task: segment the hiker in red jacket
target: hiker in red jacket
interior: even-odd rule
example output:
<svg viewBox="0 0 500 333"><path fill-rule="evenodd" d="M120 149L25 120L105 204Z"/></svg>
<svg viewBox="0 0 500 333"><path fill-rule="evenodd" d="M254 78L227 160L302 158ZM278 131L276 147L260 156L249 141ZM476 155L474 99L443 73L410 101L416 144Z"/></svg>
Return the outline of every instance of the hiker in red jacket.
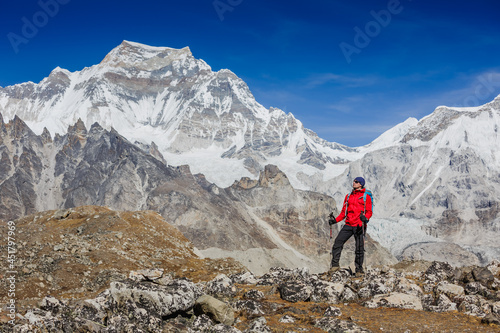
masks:
<svg viewBox="0 0 500 333"><path fill-rule="evenodd" d="M354 235L355 241L355 262L356 276L360 276L364 274L363 268L364 252L364 234L368 221L372 215L372 202L371 195L365 195L365 181L362 177L358 177L353 180L353 191L345 197L342 210L339 216L335 218L332 212L330 215L329 224L332 225L341 221L345 218L345 224L340 231L335 240L332 250L331 272L339 269L339 263L343 247L345 243L350 237Z"/></svg>

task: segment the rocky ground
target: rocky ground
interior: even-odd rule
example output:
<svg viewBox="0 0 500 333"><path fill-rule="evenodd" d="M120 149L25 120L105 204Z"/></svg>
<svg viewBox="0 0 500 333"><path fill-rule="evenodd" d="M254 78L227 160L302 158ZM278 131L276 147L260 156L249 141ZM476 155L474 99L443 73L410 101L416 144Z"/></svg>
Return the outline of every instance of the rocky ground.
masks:
<svg viewBox="0 0 500 333"><path fill-rule="evenodd" d="M16 321L17 325L12 328L5 322L2 329L17 332L254 332L499 332L500 305L498 289L500 262L494 263L487 268L475 267L454 269L446 263L405 262L390 268L372 269L363 277L353 278L346 269L334 273L310 274L307 269L290 269L276 268L261 277L245 272L230 275L220 274L212 280L197 283L185 278L174 278L162 269L131 271L127 279L111 282L109 287L94 298L83 300L60 300L51 296L45 297L37 308L30 310Z"/></svg>
<svg viewBox="0 0 500 333"><path fill-rule="evenodd" d="M370 267L364 277L353 277L346 268L335 272L311 273L308 268L296 269L274 268L258 277L231 259L210 260L198 258L195 248L183 235L154 212L117 212L101 207L87 206L75 209L47 212L16 221L18 249L17 266L18 273L15 285L16 319L9 324L9 294L1 292L0 332L290 332L500 332L500 262L496 261L485 267L474 266L455 268L443 262L403 261L391 266ZM2 261L6 261L6 248L2 245ZM3 270L1 278L4 282L10 274Z"/></svg>

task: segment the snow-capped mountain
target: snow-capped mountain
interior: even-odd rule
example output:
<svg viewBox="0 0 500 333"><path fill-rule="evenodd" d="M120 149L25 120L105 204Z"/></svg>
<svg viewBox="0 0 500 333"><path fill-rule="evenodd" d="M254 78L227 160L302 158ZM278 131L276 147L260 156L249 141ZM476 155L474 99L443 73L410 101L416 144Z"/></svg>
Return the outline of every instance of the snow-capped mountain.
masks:
<svg viewBox="0 0 500 333"><path fill-rule="evenodd" d="M406 248L414 254L418 245L423 254L429 243L440 243L444 252L449 243L454 243L476 254L481 262L500 257L499 239L500 235L500 149L500 96L493 101L475 108L461 108L439 107L431 114L418 121L411 119L384 134L370 145L362 148L366 153L361 159L352 162L344 173L332 180L316 186L314 190L333 194L337 201L342 200L346 188L350 185L350 179L356 175L365 175L369 186L376 195L375 217L372 232L381 243L389 248L396 256L404 256ZM382 149L372 149L385 137L399 139Z"/></svg>
<svg viewBox="0 0 500 333"><path fill-rule="evenodd" d="M246 84L229 70L213 71L203 60L195 59L188 48L178 49L155 47L125 41L107 55L101 63L77 72L57 68L46 78L37 84L30 82L0 89L0 112L7 121L19 116L39 135L47 128L51 133L63 134L81 118L88 129L97 121L106 131L112 128L132 142L138 142L144 147L152 147L171 165L189 165L193 173L203 173L209 181L226 188L242 177L256 178L268 163L275 165L286 174L293 188L312 190L332 195L339 205L350 188L353 177L363 175L375 196L375 215L371 222L371 233L397 257L426 251L429 241L445 248L448 241L457 244L476 254L478 260L485 262L500 255L498 243L500 203L500 160L498 129L500 125L500 97L485 105L473 108L438 107L434 112L420 120L411 118L389 130L366 146L353 148L325 141L306 128L293 115L274 108L266 109L255 100Z"/></svg>
<svg viewBox="0 0 500 333"><path fill-rule="evenodd" d="M189 164L193 172L201 172L210 180L221 186L228 186L243 176L256 177L267 163L277 164L289 177L296 188L307 188L307 175L328 174L330 178L346 169L347 162L359 155L355 149L322 140L313 132L304 128L301 122L292 115L275 108L267 109L256 102L247 85L232 72L225 69L215 72L203 60L195 59L187 47L179 50L166 47L154 47L125 41L109 53L100 64L72 73L59 67L38 84L30 82L0 89L0 111L7 122L16 115L25 121L36 134L41 134L45 127L52 133L63 133L80 118L88 128L96 121L108 131L112 127L131 141L150 145L153 141L170 165Z"/></svg>

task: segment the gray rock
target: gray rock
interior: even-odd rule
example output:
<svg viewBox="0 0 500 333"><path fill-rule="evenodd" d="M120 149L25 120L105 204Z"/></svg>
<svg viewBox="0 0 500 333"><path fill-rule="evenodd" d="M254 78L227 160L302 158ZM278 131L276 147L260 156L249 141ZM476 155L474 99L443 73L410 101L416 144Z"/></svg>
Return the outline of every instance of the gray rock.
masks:
<svg viewBox="0 0 500 333"><path fill-rule="evenodd" d="M111 299L113 300L111 309L120 313L124 316L133 318L139 327L149 330L158 330L162 323L162 318L171 315L180 311L186 311L194 306L195 301L201 294L199 287L190 281L178 279L165 286L159 285L149 282L135 282L130 280L126 280L121 282L112 282L109 289Z"/></svg>
<svg viewBox="0 0 500 333"><path fill-rule="evenodd" d="M303 268L291 269L280 267L271 267L268 273L262 275L259 279L258 285L276 285L288 280L305 280L310 276L308 268Z"/></svg>
<svg viewBox="0 0 500 333"><path fill-rule="evenodd" d="M435 294L438 296L442 294L447 296L450 300L458 296L465 295L464 288L458 285L453 284L446 282L448 281L443 281L438 284L435 289Z"/></svg>
<svg viewBox="0 0 500 333"><path fill-rule="evenodd" d="M296 320L293 316L287 315L285 315L281 317L278 321L281 323L295 323L296 321Z"/></svg>
<svg viewBox="0 0 500 333"><path fill-rule="evenodd" d="M410 282L408 279L404 278L399 278L396 283L394 289L395 292L399 292L413 295L418 296L422 296L423 293L422 288L415 283Z"/></svg>
<svg viewBox="0 0 500 333"><path fill-rule="evenodd" d="M451 301L446 295L442 294L438 296L436 301L436 305L432 305L428 307L429 312L430 311L437 312L444 312L457 311L457 304Z"/></svg>
<svg viewBox="0 0 500 333"><path fill-rule="evenodd" d="M259 317L252 321L249 328L242 332L247 333L272 333L271 329L267 326L267 320L263 317Z"/></svg>
<svg viewBox="0 0 500 333"><path fill-rule="evenodd" d="M483 297L478 295L467 295L463 296L456 297L452 300L459 305L459 310L468 314L480 317L484 316L486 314L492 313L492 304L495 304Z"/></svg>
<svg viewBox="0 0 500 333"><path fill-rule="evenodd" d="M484 267L477 267L472 270L472 273L475 281L479 282L480 283L484 286L488 288L491 288L493 283L494 283L494 277L492 273L488 268Z"/></svg>
<svg viewBox="0 0 500 333"><path fill-rule="evenodd" d="M235 308L240 311L244 312L246 315L250 317L261 316L265 314L264 308L262 303L258 301L254 300L240 300L242 301L237 301L235 304Z"/></svg>
<svg viewBox="0 0 500 333"><path fill-rule="evenodd" d="M371 308L385 307L406 309L423 310L422 302L419 297L412 295L405 294L401 293L393 293L385 295L376 295L370 300L364 303L364 306Z"/></svg>
<svg viewBox="0 0 500 333"><path fill-rule="evenodd" d="M326 312L322 315L325 317L340 317L342 314L341 310L338 308L333 306L329 306L325 311Z"/></svg>
<svg viewBox="0 0 500 333"><path fill-rule="evenodd" d="M42 299L42 300L40 304L40 309L46 311L50 312L54 315L56 315L68 309L68 308L65 302L59 300L51 296L47 296Z"/></svg>
<svg viewBox="0 0 500 333"><path fill-rule="evenodd" d="M309 284L312 288L311 301L316 302L338 303L342 296L344 289L344 284L340 283L335 283L327 281L316 279L310 279Z"/></svg>
<svg viewBox="0 0 500 333"><path fill-rule="evenodd" d="M257 301L261 300L265 298L265 296L263 292L255 289L251 289L243 294L243 298L253 300L257 300Z"/></svg>
<svg viewBox="0 0 500 333"><path fill-rule="evenodd" d="M311 286L306 283L302 281L295 281L287 281L282 283L278 286L278 290L282 299L291 302L307 301L310 300L313 290L312 286Z"/></svg>
<svg viewBox="0 0 500 333"><path fill-rule="evenodd" d="M341 298L344 301L349 302L357 300L359 298L357 293L353 291L350 287L346 286L345 285Z"/></svg>
<svg viewBox="0 0 500 333"><path fill-rule="evenodd" d="M241 272L243 273L234 274L230 276L231 279L233 283L237 283L250 285L259 283L258 282L258 280L253 273L249 272Z"/></svg>
<svg viewBox="0 0 500 333"><path fill-rule="evenodd" d="M481 317L485 317L486 315L482 308L474 303L472 303L468 301L462 301L458 307L458 311L471 316Z"/></svg>
<svg viewBox="0 0 500 333"><path fill-rule="evenodd" d="M220 274L215 278L207 283L206 288L207 293L216 297L224 298L225 297L232 297L236 294L237 290L230 278L223 274Z"/></svg>
<svg viewBox="0 0 500 333"><path fill-rule="evenodd" d="M467 295L480 295L484 297L490 298L494 298L494 294L486 287L482 284L479 282L471 282L466 284L464 290Z"/></svg>
<svg viewBox="0 0 500 333"><path fill-rule="evenodd" d="M342 320L335 318L327 317L323 317L316 322L315 326L326 331L330 333L344 332L355 333L368 333L372 331L361 327L353 322L349 321Z"/></svg>
<svg viewBox="0 0 500 333"><path fill-rule="evenodd" d="M222 324L217 324L207 331L207 333L241 333L241 331L234 327L228 325Z"/></svg>
<svg viewBox="0 0 500 333"><path fill-rule="evenodd" d="M207 314L202 314L197 316L193 322L191 327L191 331L196 332L204 332L211 328L214 324L214 323Z"/></svg>
<svg viewBox="0 0 500 333"><path fill-rule="evenodd" d="M234 310L227 304L209 295L203 295L197 299L194 305L195 313L204 314L208 316L217 323L221 323L227 325L233 325L235 318Z"/></svg>
<svg viewBox="0 0 500 333"><path fill-rule="evenodd" d="M491 306L492 313L496 315L496 316L500 316L500 301L499 301L492 303Z"/></svg>
<svg viewBox="0 0 500 333"><path fill-rule="evenodd" d="M425 273L425 276L427 280L435 281L436 283L441 281L446 280L454 276L454 270L452 266L447 263L444 262L434 261L430 267L429 267Z"/></svg>
<svg viewBox="0 0 500 333"><path fill-rule="evenodd" d="M164 271L163 269L142 269L144 270L135 271L131 271L129 274L129 279L130 279L137 282L146 281L152 281L157 280L163 277Z"/></svg>
<svg viewBox="0 0 500 333"><path fill-rule="evenodd" d="M410 245L402 252L401 257L412 260L420 260L433 261L437 260L446 262L453 266L461 266L480 265L480 260L476 255L456 244L445 242L424 242Z"/></svg>
<svg viewBox="0 0 500 333"><path fill-rule="evenodd" d="M481 322L487 324L491 324L500 325L500 317L496 316L492 314L487 314L481 321Z"/></svg>

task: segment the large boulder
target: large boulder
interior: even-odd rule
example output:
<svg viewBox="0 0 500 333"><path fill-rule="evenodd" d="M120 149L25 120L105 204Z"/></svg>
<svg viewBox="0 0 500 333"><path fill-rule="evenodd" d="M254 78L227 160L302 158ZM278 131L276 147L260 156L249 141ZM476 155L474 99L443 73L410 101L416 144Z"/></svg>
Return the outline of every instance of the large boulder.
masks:
<svg viewBox="0 0 500 333"><path fill-rule="evenodd" d="M129 280L118 282L112 282L110 286L110 296L116 304L116 307L121 310L127 315L136 315L144 310L150 315L155 315L159 318L171 315L174 313L192 308L196 300L201 294L200 287L186 279L178 279L165 286L160 285L148 282L136 282Z"/></svg>
<svg viewBox="0 0 500 333"><path fill-rule="evenodd" d="M227 304L209 295L203 295L197 299L194 305L195 313L200 315L204 314L216 322L221 323L227 325L233 325L235 318L234 310Z"/></svg>
<svg viewBox="0 0 500 333"><path fill-rule="evenodd" d="M421 302L420 298L414 295L410 295L401 293L391 293L384 295L377 295L370 300L364 303L365 306L369 308L387 307L404 309L423 310L422 302Z"/></svg>

